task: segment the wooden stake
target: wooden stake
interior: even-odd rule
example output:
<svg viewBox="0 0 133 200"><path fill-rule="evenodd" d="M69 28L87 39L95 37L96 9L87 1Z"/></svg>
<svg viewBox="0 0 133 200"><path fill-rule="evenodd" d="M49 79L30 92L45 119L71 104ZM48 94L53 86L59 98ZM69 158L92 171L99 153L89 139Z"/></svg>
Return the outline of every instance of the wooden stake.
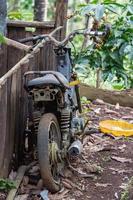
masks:
<svg viewBox="0 0 133 200"><path fill-rule="evenodd" d="M27 167L25 166L20 166L20 169L19 167L18 172L15 180L15 184L16 188L11 190L8 195L6 199L7 200L14 200L15 197L19 187L21 183L25 173L27 169Z"/></svg>

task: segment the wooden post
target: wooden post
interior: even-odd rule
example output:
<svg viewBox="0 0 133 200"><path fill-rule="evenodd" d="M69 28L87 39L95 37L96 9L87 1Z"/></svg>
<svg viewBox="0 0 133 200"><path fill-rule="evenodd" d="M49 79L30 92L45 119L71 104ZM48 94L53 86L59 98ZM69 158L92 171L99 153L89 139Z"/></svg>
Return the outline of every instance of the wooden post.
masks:
<svg viewBox="0 0 133 200"><path fill-rule="evenodd" d="M55 21L55 25L56 27L61 26L63 26L63 29L60 30L60 34L58 34L57 39L59 40L63 40L65 36L66 32L67 22L67 12L68 4L68 0L57 0L56 7L56 12Z"/></svg>

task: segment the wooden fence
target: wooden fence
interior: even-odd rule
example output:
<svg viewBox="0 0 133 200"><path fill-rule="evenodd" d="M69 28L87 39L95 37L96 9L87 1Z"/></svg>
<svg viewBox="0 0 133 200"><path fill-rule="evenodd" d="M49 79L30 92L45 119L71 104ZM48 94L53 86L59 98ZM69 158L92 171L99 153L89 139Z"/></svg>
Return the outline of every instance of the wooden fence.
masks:
<svg viewBox="0 0 133 200"><path fill-rule="evenodd" d="M24 73L30 70L55 70L55 63L54 54L52 50L52 43L44 41L38 44L38 46L34 48L32 52L27 54L21 50L21 51L13 47L4 46L0 54L0 74L4 75L0 79L0 137L0 177L5 177L9 174L9 169L12 163L11 161L15 159L16 164L20 164L16 162L21 161L23 140L26 121L27 105L27 95L23 87L23 77ZM8 32L7 36L12 39L16 40L27 37L27 36L31 36L32 32L27 31L27 27L33 28L35 29L34 34L50 33L56 27L60 25L65 25L63 30L58 32L56 35L57 39L65 37L66 22L65 17L67 9L67 0L58 0L56 10L56 17L55 22L29 22L31 23L26 22L12 21L8 22ZM59 8L63 8L59 11ZM5 74L3 73L8 72Z"/></svg>

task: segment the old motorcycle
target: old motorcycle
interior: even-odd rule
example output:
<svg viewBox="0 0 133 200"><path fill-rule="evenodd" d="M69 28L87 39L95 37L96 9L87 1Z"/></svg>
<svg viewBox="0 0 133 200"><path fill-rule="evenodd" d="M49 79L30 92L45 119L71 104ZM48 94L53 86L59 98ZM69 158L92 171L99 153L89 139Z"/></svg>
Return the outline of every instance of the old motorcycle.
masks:
<svg viewBox="0 0 133 200"><path fill-rule="evenodd" d="M34 37L21 40L21 42L25 42L42 40L44 39L53 43L55 48L53 50L56 56L56 65L57 71L30 71L24 74L24 87L28 94L28 111L29 109L27 120L26 136L28 135L29 141L32 136L32 143L36 146L39 163L40 168L41 176L44 182L44 186L53 193L59 191L61 187L60 180L60 172L63 167L66 160L69 156L76 156L80 154L82 150L82 144L80 140L76 138L77 133L82 132L84 125L83 119L78 114L82 112L81 107L78 85L79 82L75 73L73 69L71 55L71 49L66 46L70 40L71 41L78 34L94 36L94 37L99 36L103 37L107 34L108 30L102 32L98 31L87 30L77 30L71 33L62 41L58 41L51 35L39 35ZM29 81L28 77L34 74L34 78Z"/></svg>

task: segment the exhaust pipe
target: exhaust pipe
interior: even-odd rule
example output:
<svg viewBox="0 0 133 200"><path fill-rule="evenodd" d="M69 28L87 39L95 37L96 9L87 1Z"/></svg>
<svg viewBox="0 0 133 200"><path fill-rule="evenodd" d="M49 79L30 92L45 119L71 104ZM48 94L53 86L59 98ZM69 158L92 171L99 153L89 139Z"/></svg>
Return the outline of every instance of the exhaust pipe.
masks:
<svg viewBox="0 0 133 200"><path fill-rule="evenodd" d="M80 155L83 149L83 146L80 140L75 140L77 141L74 141L71 145L68 150L68 154L71 156L76 157Z"/></svg>

